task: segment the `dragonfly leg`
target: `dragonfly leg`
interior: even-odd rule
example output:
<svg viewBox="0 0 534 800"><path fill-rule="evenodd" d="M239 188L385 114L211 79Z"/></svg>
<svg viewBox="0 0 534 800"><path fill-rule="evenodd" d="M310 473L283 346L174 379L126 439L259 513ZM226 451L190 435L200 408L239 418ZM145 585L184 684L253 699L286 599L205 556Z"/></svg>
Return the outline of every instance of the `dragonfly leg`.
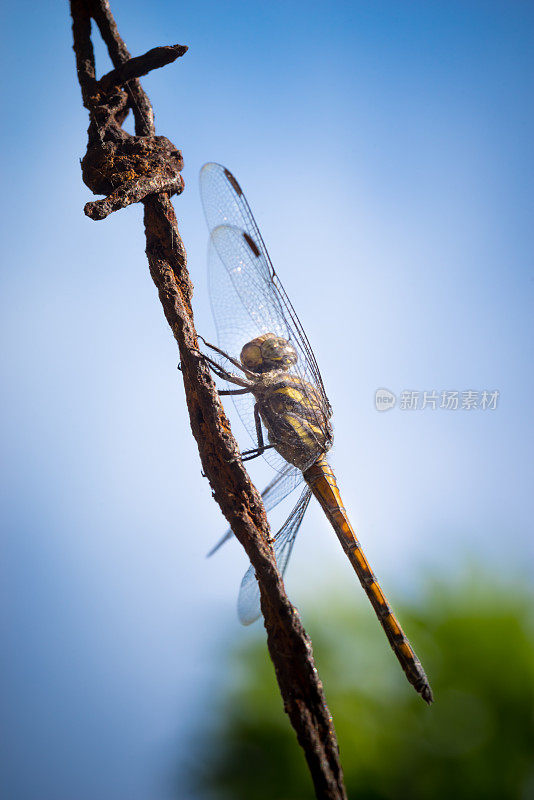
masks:
<svg viewBox="0 0 534 800"><path fill-rule="evenodd" d="M274 447L273 443L268 445L263 445L260 447L254 448L249 450L243 451L238 454L227 459L227 463L231 463L235 461L240 460L244 462L252 460L258 457L263 454L265 450L269 449Z"/></svg>
<svg viewBox="0 0 534 800"><path fill-rule="evenodd" d="M236 367L244 373L247 377L254 378L256 377L255 373L247 369L236 359L229 355L224 351L216 346L208 342L202 337L198 336L207 347L223 356L225 358Z"/></svg>
<svg viewBox="0 0 534 800"><path fill-rule="evenodd" d="M208 356L202 353L199 353L210 366L215 375L231 383L244 387L247 391L251 391L250 384L246 379L236 375L226 370L219 364Z"/></svg>
<svg viewBox="0 0 534 800"><path fill-rule="evenodd" d="M244 381L238 376L234 375L228 371L224 370L224 368L216 362L204 354L200 350L195 351L208 362L213 372L219 377L230 382L235 382L239 381L239 385L244 385ZM252 391L248 388L244 388L237 390L218 390L219 395L232 394L243 394ZM181 361L177 364L177 369L182 372L182 366Z"/></svg>
<svg viewBox="0 0 534 800"><path fill-rule="evenodd" d="M264 445L261 447L256 448L246 451L241 452L241 461L243 462L251 460L263 454L264 451L274 447L274 445L270 444L268 445Z"/></svg>
<svg viewBox="0 0 534 800"><path fill-rule="evenodd" d="M228 390L218 390L218 394L221 396L224 395L239 395L252 392L251 391L251 390L247 388L242 388L244 389Z"/></svg>
<svg viewBox="0 0 534 800"><path fill-rule="evenodd" d="M243 451L241 454L241 460L246 461L251 460L263 454L264 451L274 447L273 443L266 445L264 441L263 432L258 402L254 404L254 415L257 438L257 447L247 451Z"/></svg>
<svg viewBox="0 0 534 800"><path fill-rule="evenodd" d="M258 449L262 449L264 447L264 443L263 432L259 410L259 406L257 401L254 406L254 417L257 437Z"/></svg>
<svg viewBox="0 0 534 800"><path fill-rule="evenodd" d="M263 454L266 449L269 449L275 446L271 443L266 445L264 441L262 426L258 403L255 403L254 408L254 416L256 428L257 440L257 447L241 452L240 457L242 462L251 460ZM236 457L230 460L235 460Z"/></svg>

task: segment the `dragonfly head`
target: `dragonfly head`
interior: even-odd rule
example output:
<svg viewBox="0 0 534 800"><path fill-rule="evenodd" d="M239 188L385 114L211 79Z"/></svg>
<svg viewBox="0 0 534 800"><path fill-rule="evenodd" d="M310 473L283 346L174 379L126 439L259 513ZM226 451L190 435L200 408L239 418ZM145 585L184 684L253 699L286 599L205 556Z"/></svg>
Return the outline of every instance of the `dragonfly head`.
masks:
<svg viewBox="0 0 534 800"><path fill-rule="evenodd" d="M266 333L248 342L242 349L240 359L244 367L254 372L261 373L277 370L287 370L298 361L297 351L287 340L272 333Z"/></svg>

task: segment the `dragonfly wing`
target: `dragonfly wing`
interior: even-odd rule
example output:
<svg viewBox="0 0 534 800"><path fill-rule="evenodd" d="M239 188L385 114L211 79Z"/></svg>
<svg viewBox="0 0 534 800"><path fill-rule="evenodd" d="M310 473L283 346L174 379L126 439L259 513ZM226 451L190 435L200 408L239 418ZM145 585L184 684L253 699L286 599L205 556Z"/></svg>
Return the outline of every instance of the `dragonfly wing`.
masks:
<svg viewBox="0 0 534 800"><path fill-rule="evenodd" d="M221 225L225 225L243 230L258 244L262 252L261 268L265 270L265 277L270 278L274 272L268 253L249 205L241 188L232 173L222 165L212 162L204 165L201 169L199 178L201 199L208 227L210 232Z"/></svg>
<svg viewBox="0 0 534 800"><path fill-rule="evenodd" d="M274 269L264 242L247 200L236 179L228 169L216 163L207 163L202 168L200 174L200 191L203 206L210 233L220 226L227 226L241 230L244 234L256 257L253 268L263 275L264 279L270 283L270 295L275 306L281 305L283 309L284 324L292 333L291 340L294 345L298 345L317 386L321 390L326 402L327 400L320 373L312 350L306 335L289 299ZM226 263L226 267L231 270L233 263Z"/></svg>
<svg viewBox="0 0 534 800"><path fill-rule="evenodd" d="M237 358L243 345L260 334L271 332L290 341L298 354L298 363L290 370L314 393L313 404L318 408L315 424L323 429L325 442L331 437L328 421L331 411L316 361L309 342L293 307L273 267L266 248L245 196L233 175L221 165L210 163L202 168L200 176L201 196L210 233L209 276L211 301L221 349ZM251 431L253 398L239 395L236 404L248 430ZM280 469L279 462L270 459L276 469ZM252 428L252 437L255 442L255 432Z"/></svg>
<svg viewBox="0 0 534 800"><path fill-rule="evenodd" d="M299 470L296 474L291 468L293 466L288 464L286 470L275 477L266 488L262 494L263 499L267 513L271 511L302 483L303 477Z"/></svg>
<svg viewBox="0 0 534 800"><path fill-rule="evenodd" d="M313 424L324 433L318 438L316 451L309 449L309 466L325 451L321 443L330 439L328 419L331 413L328 403L316 381L301 340L297 338L281 299L274 287L265 258L259 255L260 251L251 248L244 232L240 229L222 224L213 231L210 238L209 261L209 281L212 310L216 325L220 348L229 354L238 356L244 344L260 334L273 333L290 341L297 352L298 361L291 369L291 374L299 378L303 389L309 396L314 415ZM232 396L237 411L254 444L257 440L254 416L254 397L250 394ZM264 457L275 470L282 470L286 463L276 450L271 449L264 452ZM229 364L222 364L228 370Z"/></svg>
<svg viewBox="0 0 534 800"><path fill-rule="evenodd" d="M273 546L279 571L284 575L292 551L296 536L311 498L311 491L307 485L288 518L275 537ZM238 610L238 618L243 625L249 625L261 616L260 595L259 587L255 575L254 569L251 564L242 580L239 593L237 606Z"/></svg>
<svg viewBox="0 0 534 800"><path fill-rule="evenodd" d="M287 464L285 471L277 473L273 479L263 491L261 495L265 506L267 514L272 510L290 494L303 480L302 473L293 470L292 465ZM234 535L231 529L228 529L207 555L208 558L215 553L220 547Z"/></svg>
<svg viewBox="0 0 534 800"><path fill-rule="evenodd" d="M226 226L220 226L211 233L208 255L208 277L212 311L217 330L219 346L227 353L238 357L242 346L260 333L274 332L282 336L288 336L279 321L284 318L273 313L269 299L269 283L258 275L250 262L250 256L242 244L244 240L240 230ZM250 437L253 446L257 447L257 436L254 409L255 400L253 394L232 395L232 401L241 420ZM262 455L275 471L284 471L288 463L274 450L269 448ZM234 370L234 366L221 357L219 361L226 370ZM225 255L226 263L233 264L232 269L227 269L221 258L221 254ZM267 441L267 433L264 429L264 441ZM292 466L292 471L296 473L297 469ZM230 383L227 388L235 388Z"/></svg>

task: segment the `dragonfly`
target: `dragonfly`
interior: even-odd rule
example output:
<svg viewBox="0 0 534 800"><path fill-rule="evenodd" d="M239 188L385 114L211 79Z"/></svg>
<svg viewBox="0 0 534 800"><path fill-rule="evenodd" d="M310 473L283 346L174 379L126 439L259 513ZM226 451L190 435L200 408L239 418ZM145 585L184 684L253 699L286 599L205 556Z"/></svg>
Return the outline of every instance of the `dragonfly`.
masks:
<svg viewBox="0 0 534 800"><path fill-rule="evenodd" d="M212 354L203 355L215 375L227 383L219 394L231 396L239 415L255 446L240 453L243 461L262 455L274 469L275 475L261 495L268 513L300 486L302 492L286 521L274 537L273 546L279 571L284 574L300 527L312 496L319 502L362 586L409 682L429 705L433 700L432 690L422 665L399 623L366 558L343 504L335 475L326 458L333 442L332 411L315 357L305 332L274 268L248 202L237 180L228 169L218 163L206 163L200 171L200 194L209 230L208 266L209 294L218 337L218 345L203 341ZM260 616L259 590L252 564L242 579L238 600L238 615L242 624L249 624ZM209 555L234 535L228 530Z"/></svg>

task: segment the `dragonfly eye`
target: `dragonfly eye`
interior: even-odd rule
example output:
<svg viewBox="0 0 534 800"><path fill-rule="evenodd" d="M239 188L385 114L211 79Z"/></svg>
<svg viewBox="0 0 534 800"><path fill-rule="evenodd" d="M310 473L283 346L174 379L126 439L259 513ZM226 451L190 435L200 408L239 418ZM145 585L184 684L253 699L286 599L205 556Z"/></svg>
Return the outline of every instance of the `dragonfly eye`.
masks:
<svg viewBox="0 0 534 800"><path fill-rule="evenodd" d="M240 358L242 365L251 371L260 373L264 371L262 367L263 363L263 358L260 344L257 340L253 340L244 345L241 351Z"/></svg>
<svg viewBox="0 0 534 800"><path fill-rule="evenodd" d="M268 333L255 338L246 344L241 351L241 362L247 368L255 372L262 373L277 370L287 370L297 362L298 357L295 349L287 340L272 333Z"/></svg>

